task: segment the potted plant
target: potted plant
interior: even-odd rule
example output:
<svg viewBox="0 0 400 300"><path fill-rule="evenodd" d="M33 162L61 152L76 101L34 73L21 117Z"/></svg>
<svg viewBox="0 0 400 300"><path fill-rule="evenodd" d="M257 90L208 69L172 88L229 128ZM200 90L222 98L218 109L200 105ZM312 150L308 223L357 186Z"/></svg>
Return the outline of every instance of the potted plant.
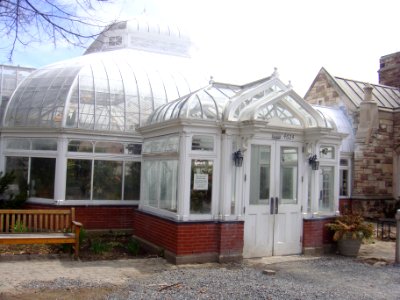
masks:
<svg viewBox="0 0 400 300"><path fill-rule="evenodd" d="M361 215L355 214L345 214L336 218L334 222L326 224L328 228L334 231L333 240L338 242L338 247L339 253L346 256L350 256L355 257L358 253L363 239L367 239L372 237L374 229L372 224L366 223Z"/></svg>

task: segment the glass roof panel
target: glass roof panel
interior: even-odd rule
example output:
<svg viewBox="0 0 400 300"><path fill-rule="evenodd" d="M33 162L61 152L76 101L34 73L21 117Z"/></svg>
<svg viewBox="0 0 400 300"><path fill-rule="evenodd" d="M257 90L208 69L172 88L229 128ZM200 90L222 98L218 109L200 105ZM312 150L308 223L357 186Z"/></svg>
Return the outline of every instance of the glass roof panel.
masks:
<svg viewBox="0 0 400 300"><path fill-rule="evenodd" d="M87 55L45 67L32 73L17 89L6 110L4 127L16 127L32 126L45 127L58 127L62 126L92 130L111 131L121 132L128 131L134 132L136 127L143 124L156 107L163 105L206 85L208 81L195 64L189 58L173 57L166 55L126 49Z"/></svg>

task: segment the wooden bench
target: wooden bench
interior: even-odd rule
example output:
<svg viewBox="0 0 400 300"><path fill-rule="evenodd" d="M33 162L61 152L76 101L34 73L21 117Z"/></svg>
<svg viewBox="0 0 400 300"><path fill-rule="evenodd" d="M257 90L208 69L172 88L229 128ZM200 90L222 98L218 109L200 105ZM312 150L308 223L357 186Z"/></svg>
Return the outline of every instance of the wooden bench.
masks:
<svg viewBox="0 0 400 300"><path fill-rule="evenodd" d="M55 210L47 209L6 209L0 210L0 245L9 244L73 244L75 257L79 256L79 235L82 224L75 220L75 208L69 209Z"/></svg>

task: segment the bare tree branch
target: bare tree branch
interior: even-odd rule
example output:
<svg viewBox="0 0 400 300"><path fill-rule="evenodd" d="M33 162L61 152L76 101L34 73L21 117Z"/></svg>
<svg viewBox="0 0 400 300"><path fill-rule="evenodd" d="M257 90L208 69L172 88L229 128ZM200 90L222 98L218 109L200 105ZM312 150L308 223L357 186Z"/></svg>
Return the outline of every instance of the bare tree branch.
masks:
<svg viewBox="0 0 400 300"><path fill-rule="evenodd" d="M0 0L0 38L9 42L9 44L0 46L8 50L8 57L11 62L15 50L18 45L26 46L32 43L50 41L55 47L60 43L64 42L76 46L83 46L89 40L93 39L104 30L105 24L91 15L95 11L93 3L108 2L111 0L75 0L75 2L67 4L62 0Z"/></svg>

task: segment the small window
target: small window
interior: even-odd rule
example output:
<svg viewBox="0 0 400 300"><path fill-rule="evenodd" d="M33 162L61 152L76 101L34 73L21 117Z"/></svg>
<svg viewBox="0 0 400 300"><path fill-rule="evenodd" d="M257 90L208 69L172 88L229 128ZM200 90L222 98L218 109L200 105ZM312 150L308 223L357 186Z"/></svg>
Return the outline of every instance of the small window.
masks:
<svg viewBox="0 0 400 300"><path fill-rule="evenodd" d="M320 149L320 158L323 159L334 159L335 157L335 153L334 155L335 148L332 146L321 146Z"/></svg>
<svg viewBox="0 0 400 300"><path fill-rule="evenodd" d="M30 141L27 139L9 139L7 142L7 149L25 150L30 150Z"/></svg>
<svg viewBox="0 0 400 300"><path fill-rule="evenodd" d="M93 152L93 145L91 141L83 141L73 140L69 142L68 147L68 151L71 152L85 152L89 153Z"/></svg>
<svg viewBox="0 0 400 300"><path fill-rule="evenodd" d="M32 150L41 150L56 151L57 149L57 140L53 139L33 139L32 142Z"/></svg>
<svg viewBox="0 0 400 300"><path fill-rule="evenodd" d="M126 154L141 155L142 151L142 145L140 144L127 144L125 148L125 152Z"/></svg>
<svg viewBox="0 0 400 300"><path fill-rule="evenodd" d="M109 46L118 46L122 44L122 36L115 36L113 37L109 37Z"/></svg>
<svg viewBox="0 0 400 300"><path fill-rule="evenodd" d="M123 145L119 143L107 142L97 142L95 145L95 152L98 153L104 153L123 154L124 152L124 147Z"/></svg>
<svg viewBox="0 0 400 300"><path fill-rule="evenodd" d="M339 177L340 175L339 182L339 196L342 197L348 197L350 194L350 160L348 159L340 159L340 168Z"/></svg>
<svg viewBox="0 0 400 300"><path fill-rule="evenodd" d="M212 136L198 135L194 135L192 139L192 150L201 151L213 151L214 149L214 140Z"/></svg>
<svg viewBox="0 0 400 300"><path fill-rule="evenodd" d="M143 147L143 153L175 153L179 152L179 136L163 136L165 137L160 137L155 139L149 140L144 142Z"/></svg>

